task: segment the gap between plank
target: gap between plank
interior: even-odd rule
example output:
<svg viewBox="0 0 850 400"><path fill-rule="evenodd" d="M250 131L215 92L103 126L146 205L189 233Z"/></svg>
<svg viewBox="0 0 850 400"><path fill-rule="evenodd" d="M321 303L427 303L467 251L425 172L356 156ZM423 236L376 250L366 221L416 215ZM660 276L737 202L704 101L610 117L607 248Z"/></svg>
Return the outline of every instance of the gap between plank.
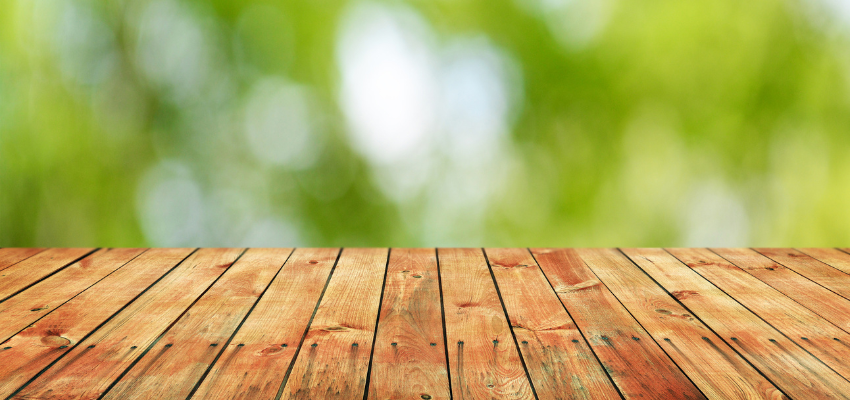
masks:
<svg viewBox="0 0 850 400"><path fill-rule="evenodd" d="M280 400L284 389L296 361L298 357L304 341L319 307L327 288L336 268L344 248L340 248L336 259L320 295L300 341L297 349L291 360L278 391L277 395L275 396L275 400Z"/></svg>
<svg viewBox="0 0 850 400"><path fill-rule="evenodd" d="M45 372L62 359L69 353L76 348L76 346L83 342L93 334L119 314L149 290L156 285L172 272L190 257L199 250L195 248L196 249L189 253L186 257L176 264L137 295L129 301L78 341L65 352L36 374L20 387L9 395L5 400L11 399L30 384L38 378Z"/></svg>
<svg viewBox="0 0 850 400"><path fill-rule="evenodd" d="M188 400L192 398L201 384L206 378L213 367L223 353L228 347L245 322L251 314L256 306L263 297L291 257L297 248L293 248L282 265L269 282L263 291L250 308L242 320L222 347L221 349L196 383L185 399ZM249 247L246 252L251 249Z"/></svg>
<svg viewBox="0 0 850 400"><path fill-rule="evenodd" d="M371 374L374 352L376 345L377 335L383 302L388 271L388 267L392 250L392 248L388 248L386 265L385 266L385 270L379 302L378 311L375 324L375 329L373 335L373 339L369 362L367 370L366 382L363 396L363 400L368 400L369 388L371 380Z"/></svg>
<svg viewBox="0 0 850 400"><path fill-rule="evenodd" d="M658 342L655 337L651 334L649 332L623 303L607 285L585 261L579 254L579 257L588 269L605 288L618 302L638 325L653 341L656 345L668 358L704 397L707 399L709 398L685 372ZM616 249L622 254L624 254L618 248ZM627 259L631 260L626 256ZM636 265L633 261L632 263Z"/></svg>
<svg viewBox="0 0 850 400"><path fill-rule="evenodd" d="M850 301L848 298L843 295L800 273L791 267L780 262L752 248L747 248L750 250L756 253L756 254L784 267L784 268L826 290L831 292L844 299ZM790 296L749 272L749 271L739 266L730 260L724 257L710 248L707 249L722 258L731 264L746 272L757 279L804 307L808 309L819 316L823 319L835 325L833 322L818 314L816 310L811 309ZM823 264L835 270L835 268L805 253L799 252L815 261ZM847 332L844 328L838 327L838 328Z"/></svg>
<svg viewBox="0 0 850 400"><path fill-rule="evenodd" d="M96 248L78 258L73 260L70 262L34 282L31 283L17 291L2 299L0 303L4 302L9 299L22 292L63 270L69 266L80 261L85 258L102 248ZM20 262L25 260L21 260Z"/></svg>
<svg viewBox="0 0 850 400"><path fill-rule="evenodd" d="M150 249L146 249L128 261L122 264L114 270L101 278L84 289L55 307L54 307L47 313L43 315L20 330L9 336L9 338L4 341L0 344L7 342L27 328L37 323L42 319L46 317L51 314L63 305L74 299L119 270L149 250Z"/></svg>
<svg viewBox="0 0 850 400"><path fill-rule="evenodd" d="M534 260L542 274L563 308L573 322L577 330L582 337L585 343L592 353L603 371L605 373L612 385L623 400L626 399L618 385L614 381L607 370L602 363L601 360L590 344L584 333L575 321L566 307L561 300L548 277L540 266L533 253L528 247L526 249Z"/></svg>
<svg viewBox="0 0 850 400"><path fill-rule="evenodd" d="M616 249L627 258L627 259L666 293L678 304L685 309L726 345L733 351L745 362L749 365L786 397L792 399L779 385L767 376L746 357L738 351L735 347L728 343L724 337L716 332L711 326L703 321L701 317L669 292L664 286L657 282L654 277L647 273L619 248ZM728 294L698 273L697 274L703 279L709 282L711 285L716 287L729 297L733 299L737 303L736 299ZM665 248L662 249L680 263L687 267L687 265L676 257ZM753 313L760 319L757 314Z"/></svg>
<svg viewBox="0 0 850 400"><path fill-rule="evenodd" d="M98 400L103 399L106 394L113 389L116 384L133 369L160 340L207 292L230 270L230 267L238 262L248 249L246 247L233 262L231 262L227 269L216 278L187 308L182 311L180 315L171 322L156 338L104 391L98 396Z"/></svg>
<svg viewBox="0 0 850 400"><path fill-rule="evenodd" d="M512 324L500 292L499 287L492 270L489 259L484 248L480 248L484 256L487 267L498 296L500 304L502 308L514 342L517 353L518 353L531 389L535 399L539 399L539 398L535 389L534 384L526 365L522 351L521 351L514 333Z"/></svg>
<svg viewBox="0 0 850 400"><path fill-rule="evenodd" d="M798 344L795 340L790 337L769 322L763 318L758 314L739 301L733 296L728 293L705 277L700 274L699 271L694 270L698 274L705 280L712 284L715 287L744 308L777 332L796 345L805 352L811 356L830 370L836 373L840 377L841 377L850 383L850 378L845 377L836 371L802 346ZM710 251L731 264L739 268L738 266L719 254L714 252L709 248L706 250ZM823 318L819 314L815 313L817 315L821 318L832 324L831 322ZM783 292L776 290L783 296L789 297L782 293ZM679 261L683 264L687 266L688 265L680 260ZM792 299L791 300L796 302L796 300ZM804 308L808 309L807 307L803 306ZM772 286L768 285L769 286L772 288Z"/></svg>
<svg viewBox="0 0 850 400"><path fill-rule="evenodd" d="M438 282L440 299L442 323L444 346L444 350L446 358L446 367L450 400L453 400L452 384L449 360L446 324L445 313L445 307L443 295L443 291L441 273L441 269L439 255L439 249L435 247L435 256L437 265L438 277Z"/></svg>

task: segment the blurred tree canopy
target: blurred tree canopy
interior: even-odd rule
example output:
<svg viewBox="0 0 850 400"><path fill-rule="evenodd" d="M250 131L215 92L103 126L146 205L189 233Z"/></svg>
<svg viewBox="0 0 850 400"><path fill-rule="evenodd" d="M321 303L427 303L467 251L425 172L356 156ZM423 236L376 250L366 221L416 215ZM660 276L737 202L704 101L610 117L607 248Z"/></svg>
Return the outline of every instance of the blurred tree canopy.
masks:
<svg viewBox="0 0 850 400"><path fill-rule="evenodd" d="M561 0L264 1L200 0L101 1L15 0L0 3L0 246L275 246L296 245L331 246L846 246L850 237L850 9L838 0L677 1Z"/></svg>

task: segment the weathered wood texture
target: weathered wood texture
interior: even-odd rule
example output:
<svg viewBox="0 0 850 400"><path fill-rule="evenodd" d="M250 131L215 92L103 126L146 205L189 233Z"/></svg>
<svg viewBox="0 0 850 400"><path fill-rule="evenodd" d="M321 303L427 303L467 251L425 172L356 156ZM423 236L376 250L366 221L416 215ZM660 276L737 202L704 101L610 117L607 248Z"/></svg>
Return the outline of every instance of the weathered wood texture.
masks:
<svg viewBox="0 0 850 400"><path fill-rule="evenodd" d="M249 249L223 275L154 345L112 388L102 399L164 399L176 397L186 398L223 348L227 346L242 347L243 343L228 343L228 340L251 308L265 291L272 279L284 264L293 249Z"/></svg>
<svg viewBox="0 0 850 400"><path fill-rule="evenodd" d="M669 249L670 254L658 254L645 260L640 257L633 259L640 267L670 293L675 295L680 301L750 362L778 387L791 397L805 399L850 398L850 383L782 332L805 311L795 308L797 312L771 324L761 319L784 313L786 307L793 307L786 297L769 287L759 285L760 281L706 249ZM801 335L792 338L805 343ZM757 286L747 290L747 285ZM730 293L736 287L741 289ZM712 284L718 284L723 290ZM753 311L750 306L758 308Z"/></svg>
<svg viewBox="0 0 850 400"><path fill-rule="evenodd" d="M582 257L588 265L607 285L616 297L631 310L632 314L702 391L708 398L723 398L772 399L781 397L782 393L693 315L672 296L656 284L627 258L616 250L602 249L581 252ZM624 253L633 259L643 257L646 261L654 254L664 253L659 249L624 249Z"/></svg>
<svg viewBox="0 0 850 400"><path fill-rule="evenodd" d="M97 398L107 391L110 387L156 340L215 280L230 267L243 250L239 249L202 249L192 255L161 281L112 318L90 336L83 340L14 397L18 399L88 399Z"/></svg>
<svg viewBox="0 0 850 400"><path fill-rule="evenodd" d="M0 271L0 301L4 300L57 271L94 250L91 248L64 248L60 249L50 249L36 254L12 265Z"/></svg>
<svg viewBox="0 0 850 400"><path fill-rule="evenodd" d="M615 398L619 396L612 382L596 359L582 335L554 292L534 259L526 249L486 249L486 253L501 294L511 326L537 395L539 399L584 399Z"/></svg>
<svg viewBox="0 0 850 400"><path fill-rule="evenodd" d="M443 332L438 268L435 249L392 249L390 256L373 358L368 399L376 400L393 399L421 399L426 396L435 399L450 399L448 373ZM405 377L402 379L383 379L390 376Z"/></svg>
<svg viewBox="0 0 850 400"><path fill-rule="evenodd" d="M388 249L343 249L331 279L290 373L281 394L281 399L360 399L364 397L382 290L387 265Z"/></svg>
<svg viewBox="0 0 850 400"><path fill-rule="evenodd" d="M295 356L339 254L340 249L296 249L234 337L230 345L224 351L192 398L197 399L270 399L275 397Z"/></svg>
<svg viewBox="0 0 850 400"><path fill-rule="evenodd" d="M0 249L0 399L420 399L727 399L819 399L850 398L850 253L839 249L295 249Z"/></svg>
<svg viewBox="0 0 850 400"><path fill-rule="evenodd" d="M702 394L631 315L628 311L588 267L575 249L532 249L532 252L563 303L587 338L591 346L625 398L681 398L705 398ZM666 379L657 379L660 374Z"/></svg>
<svg viewBox="0 0 850 400"><path fill-rule="evenodd" d="M517 349L484 255L481 249L438 249L445 313L445 324L453 398L458 400L465 399L533 399L534 395Z"/></svg>
<svg viewBox="0 0 850 400"><path fill-rule="evenodd" d="M150 249L126 265L3 343L0 353L0 398L5 398L53 362L69 351L83 339L167 273L191 253L192 249Z"/></svg>

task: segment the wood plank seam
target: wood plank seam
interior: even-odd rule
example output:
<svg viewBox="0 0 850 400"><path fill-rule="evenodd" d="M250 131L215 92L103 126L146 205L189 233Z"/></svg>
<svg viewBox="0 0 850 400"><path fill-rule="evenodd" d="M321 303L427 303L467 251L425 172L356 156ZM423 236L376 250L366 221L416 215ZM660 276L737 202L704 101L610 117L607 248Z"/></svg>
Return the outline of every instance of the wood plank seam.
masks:
<svg viewBox="0 0 850 400"><path fill-rule="evenodd" d="M665 355L679 370L704 397L708 398L699 386L695 383L691 377L687 375L681 367L659 343L657 339L652 335L649 332L639 320L632 313L623 303L609 287L607 283L599 277L597 273L582 259L583 262L587 268L608 291L626 311L642 330L652 339L655 344ZM626 257L631 262L632 260ZM620 251L619 248L616 250Z"/></svg>
<svg viewBox="0 0 850 400"><path fill-rule="evenodd" d="M439 248L435 248L435 253L438 275L438 281L441 313L445 355L446 363L446 367L450 400L453 400L452 382L448 348L448 342L446 329L445 302L443 296L442 274L439 253Z"/></svg>
<svg viewBox="0 0 850 400"><path fill-rule="evenodd" d="M146 252L147 248L145 250L119 266L90 285L76 294L54 307L48 312L40 316L36 319L25 325L21 329L5 338L0 337L0 344L4 343L27 328L29 326L37 323L58 309L58 308L72 300L99 283L113 274ZM71 265L82 260L82 257L81 259L70 264ZM45 277L45 280L50 277Z"/></svg>
<svg viewBox="0 0 850 400"><path fill-rule="evenodd" d="M806 349L798 344L787 335L765 320L758 314L742 303L736 298L694 269L689 266L688 264L677 257L666 248L664 248L665 251L690 270L693 271L707 282L744 309L766 325L780 336L785 338L822 365L846 381L847 379L840 375L832 368ZM768 379L778 389L782 390L779 385L775 381ZM726 342L731 348L736 349L731 343ZM695 313L691 314L698 318L698 314ZM715 254L711 249L706 249ZM718 255L718 256L725 260L723 257ZM718 335L719 337L723 338L722 336ZM689 307L688 309L693 312ZM756 369L761 372L757 367Z"/></svg>
<svg viewBox="0 0 850 400"><path fill-rule="evenodd" d="M514 330L514 328L510 322L511 320L503 300L500 289L492 270L492 266L490 262L489 257L483 247L481 251L484 256L487 266L501 306L509 326L512 338L527 378L535 400L539 398L536 391L535 387L524 358L519 346Z"/></svg>
<svg viewBox="0 0 850 400"><path fill-rule="evenodd" d="M368 367L367 366L366 382L363 395L363 400L367 400L369 393L369 386L371 382L372 369L372 365L374 357L374 353L377 343L377 334L379 329L381 313L386 286L387 276L392 248L388 248L383 281L382 283L381 294L379 300L378 311L375 320L375 329L373 334L372 345Z"/></svg>
<svg viewBox="0 0 850 400"><path fill-rule="evenodd" d="M645 275L655 283L659 287L663 290L677 303L682 307L690 312L690 314L725 344L745 362L769 382L779 391L789 399L791 399L791 396L784 392L780 386L778 385L753 364L749 359L742 354L733 346L729 343L697 314L689 308L657 281L654 277L647 273L633 260L628 255L623 252L621 248L616 248ZM676 258L665 249L662 249L666 252Z"/></svg>
<svg viewBox="0 0 850 400"><path fill-rule="evenodd" d="M804 346L800 344L789 334L773 325L759 314L748 307L736 298L728 293L717 285L714 285L728 296L734 299L736 302L755 315L769 326L792 342L798 347L810 355L825 366L849 382L850 382L850 376L844 376L827 363ZM818 312L813 310L777 289L750 273L719 253L710 248L707 249L730 264L754 277L756 279L775 290L779 295L792 301L800 305L803 309L808 310L824 321L842 331L847 332L831 321L821 316ZM757 255L764 256L754 250ZM804 277L802 278L809 279Z"/></svg>
<svg viewBox="0 0 850 400"><path fill-rule="evenodd" d="M257 298L238 325L216 355L203 374L198 380L185 399L191 399L194 395L213 367L230 344L242 326L249 317L257 305L264 296L293 254L295 249L292 249L284 262L272 278L267 284L262 293ZM247 253L250 249L246 249Z"/></svg>
<svg viewBox="0 0 850 400"><path fill-rule="evenodd" d="M46 248L42 248L41 250L31 254L30 254L23 258L0 268L0 271L2 271L17 264L41 253L46 250L48 249ZM1 248L4 249L10 249L8 248Z"/></svg>
<svg viewBox="0 0 850 400"><path fill-rule="evenodd" d="M798 304L802 307L806 308L819 317L845 332L850 333L850 329L842 326L831 319L824 316L816 307L812 307L805 302L799 300L757 276L747 269L740 266L712 249L708 249L722 258L753 276ZM751 249L759 255L764 257L769 260L784 267L798 276L802 279L805 279L823 289L840 297L845 300L850 300L841 294L834 291L820 283L798 272L790 266L774 259L754 249ZM823 262L813 257L810 257L814 260L835 269Z"/></svg>
<svg viewBox="0 0 850 400"><path fill-rule="evenodd" d="M588 347L599 365L603 365L601 360L594 350L587 338L583 330L576 323L576 328L582 337L586 346ZM626 399L618 385L613 380L610 373L606 368L602 368L602 370L608 378L610 382L622 399ZM543 269L540 267L540 271L546 280L553 293L557 296L557 292ZM573 316L563 303L559 301L559 302L564 310L574 322ZM530 248L525 249L539 266L539 262L533 253Z"/></svg>
<svg viewBox="0 0 850 400"><path fill-rule="evenodd" d="M103 391L98 398L102 398L113 389L116 384L120 381L136 366L159 341L198 301L201 298L225 275L227 271L217 276L212 283L208 285L200 295L192 301L192 303L177 316L152 342L136 359L132 361L124 371ZM246 247L230 264L231 266L237 263L247 250Z"/></svg>
<svg viewBox="0 0 850 400"><path fill-rule="evenodd" d="M298 358L304 342L320 305L330 282L334 274L334 272L342 254L344 248L340 248L333 266L326 281L322 291L312 313L309 321L305 328L304 332L301 337L298 347L287 369L276 396L275 395L275 400L280 400L296 361Z"/></svg>
<svg viewBox="0 0 850 400"><path fill-rule="evenodd" d="M818 252L819 255L812 254L812 250L834 250L840 254L845 256L850 255L846 252L839 248L814 248L816 249L808 248L796 248L794 249L813 258L846 275L850 275L850 272L835 265L831 262L824 259L821 255L824 253Z"/></svg>
<svg viewBox="0 0 850 400"><path fill-rule="evenodd" d="M61 267L42 277L33 282L30 283L5 297L5 298L0 299L0 303L5 301L14 296L20 293L38 283L52 276L62 270L73 264L78 262L92 254L101 248L95 248L81 256L67 263ZM19 262L14 264L16 265L21 262ZM28 257L27 259L32 258Z"/></svg>
<svg viewBox="0 0 850 400"><path fill-rule="evenodd" d="M82 337L77 343L73 344L69 350L75 349L79 344L84 342L92 335L118 315L144 294L154 287L167 276L195 253L199 250L196 248L191 252L178 263L176 264L142 291L136 295L133 299L121 307L108 318L103 321L87 334ZM53 367L56 363L60 362L65 355L71 353L68 351L50 363L25 383L9 395L6 399L7 400L12 398L38 378L46 371Z"/></svg>
<svg viewBox="0 0 850 400"><path fill-rule="evenodd" d="M777 264L784 266L787 269L793 272L801 277L806 279L816 284L824 289L829 291L841 297L845 300L850 300L846 295L838 292L834 290L828 286L800 272L795 268L788 263L784 263L754 248L750 249ZM813 257L806 255L808 257L815 261L828 267L832 270L836 270L846 275L845 273L840 271L829 265ZM801 252L804 256L806 254Z"/></svg>

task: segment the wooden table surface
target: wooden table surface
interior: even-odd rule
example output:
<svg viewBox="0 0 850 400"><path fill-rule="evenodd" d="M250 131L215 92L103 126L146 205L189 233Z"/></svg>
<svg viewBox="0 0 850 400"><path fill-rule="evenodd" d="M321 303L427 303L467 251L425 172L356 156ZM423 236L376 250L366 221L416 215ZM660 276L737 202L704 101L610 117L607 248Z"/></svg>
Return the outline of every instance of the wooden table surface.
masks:
<svg viewBox="0 0 850 400"><path fill-rule="evenodd" d="M313 249L184 249L2 248L0 260L0 398L41 399L547 399L850 398L850 256L847 249Z"/></svg>

